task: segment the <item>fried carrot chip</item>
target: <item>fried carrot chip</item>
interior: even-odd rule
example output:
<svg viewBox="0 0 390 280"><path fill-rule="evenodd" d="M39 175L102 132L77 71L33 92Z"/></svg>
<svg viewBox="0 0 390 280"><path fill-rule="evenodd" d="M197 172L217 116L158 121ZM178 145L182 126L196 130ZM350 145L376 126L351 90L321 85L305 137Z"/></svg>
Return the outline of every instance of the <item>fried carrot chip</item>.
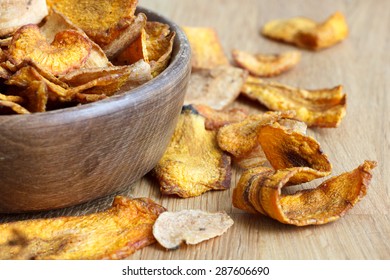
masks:
<svg viewBox="0 0 390 280"><path fill-rule="evenodd" d="M108 59L105 54L103 50L85 34L83 30L76 26L67 18L56 10L52 8L49 15L45 18L45 22L40 28L41 33L47 38L47 41L52 42L54 39L57 33L70 29L75 30L84 35L85 39L91 44L92 48L89 56L84 64L83 68L106 67L112 66L112 63Z"/></svg>
<svg viewBox="0 0 390 280"><path fill-rule="evenodd" d="M11 43L9 47L9 55L12 62L17 65L29 59L55 75L64 74L74 69L82 67L85 63L91 51L91 45L87 39L81 34L76 31L68 30L57 33L54 40L51 44L48 43L46 38L40 31L37 25L27 25L20 28L14 35Z"/></svg>
<svg viewBox="0 0 390 280"><path fill-rule="evenodd" d="M224 52L216 31L212 28L190 27L182 27L187 36L191 46L192 52L192 68L195 69L212 68L223 65L228 65L230 64Z"/></svg>
<svg viewBox="0 0 390 280"><path fill-rule="evenodd" d="M12 101L2 100L0 98L0 115L3 114L10 114L14 113L21 114L30 114L30 112L26 109L20 105Z"/></svg>
<svg viewBox="0 0 390 280"><path fill-rule="evenodd" d="M151 200L146 198L133 199L117 196L111 208L103 212L77 217L64 217L35 220L28 220L0 225L0 259L123 259L137 250L155 242L152 231L153 225L158 217L165 209Z"/></svg>
<svg viewBox="0 0 390 280"><path fill-rule="evenodd" d="M176 129L169 145L163 157L154 169L156 176L159 180L161 192L165 194L175 194L183 198L198 196L207 191L212 190L224 190L230 187L231 174L230 167L230 157L219 148L216 139L216 132L206 130L204 124L205 118L198 113L192 106L185 106L179 119Z"/></svg>
<svg viewBox="0 0 390 280"><path fill-rule="evenodd" d="M238 96L242 87L244 84L247 77L247 72L242 69L230 66L219 66L212 69L204 69L193 71L189 82L184 104L204 104L209 106L216 110L220 110L224 108L234 101Z"/></svg>
<svg viewBox="0 0 390 280"><path fill-rule="evenodd" d="M299 46L299 47L308 49L317 50L330 47L344 40L348 35L348 27L344 16L341 12L337 12L332 15L323 23L317 23L308 18L298 17L285 20L276 20L268 22L262 29L262 34L267 37Z"/></svg>
<svg viewBox="0 0 390 280"><path fill-rule="evenodd" d="M294 51L285 52L280 54L271 55L259 54L254 55L243 51L237 50L233 50L232 55L235 62L241 67L249 71L250 74L261 77L270 77L279 75L289 70L298 64L300 60L301 56L300 52Z"/></svg>
<svg viewBox="0 0 390 280"><path fill-rule="evenodd" d="M183 242L190 245L194 245L204 241L224 234L234 223L232 219L224 212L211 213L199 210L184 210L177 212L164 212L158 217L153 227L153 234L159 244L168 249L178 249Z"/></svg>
<svg viewBox="0 0 390 280"><path fill-rule="evenodd" d="M273 82L266 82L260 79L252 76L248 78L241 91L244 95L253 100L256 100L271 110L279 111L294 110L296 113L296 118L304 122L309 126L314 127L337 127L346 114L346 94L343 93L343 86L338 86L331 89L307 90L295 88Z"/></svg>
<svg viewBox="0 0 390 280"><path fill-rule="evenodd" d="M91 1L69 0L48 0L49 5L70 19L75 25L79 27L95 42L102 47L103 47L109 44L119 37L124 30L129 26L133 19L138 0L109 0Z"/></svg>
<svg viewBox="0 0 390 280"><path fill-rule="evenodd" d="M268 113L248 116L244 121L227 125L219 129L217 136L218 145L223 150L228 152L233 155L239 165L244 168L249 168L263 164L266 160L263 152L259 144L258 137L258 132L261 127L265 125L274 123L282 118L289 118L294 117L294 112L266 112Z"/></svg>
<svg viewBox="0 0 390 280"><path fill-rule="evenodd" d="M358 202L365 196L372 176L371 170L376 167L377 163L373 161L365 161L363 164L354 170L329 179L316 188L307 190L299 191L291 195L282 193L282 189L298 174L302 172L310 172L309 168L301 167L284 169L275 171L269 168L263 167L252 170L245 171L233 193L233 206L252 213L260 213L270 217L282 223L300 226L325 224L337 220L341 217Z"/></svg>
<svg viewBox="0 0 390 280"><path fill-rule="evenodd" d="M46 0L24 0L12 1L6 0L8 1L0 1L0 37L4 37L11 34L20 27L27 24L38 24L48 13L47 5L46 4Z"/></svg>
<svg viewBox="0 0 390 280"><path fill-rule="evenodd" d="M215 110L210 107L206 105L194 105L195 109L203 116L206 118L205 123L205 128L208 130L217 130L222 127L228 124L239 122L243 121L247 116L246 110L238 108L234 108L227 110Z"/></svg>
<svg viewBox="0 0 390 280"><path fill-rule="evenodd" d="M292 130L282 127L278 123L273 123L275 124L262 126L258 131L258 140L267 159L273 168L277 170L295 167L307 167L314 170L309 172L299 172L294 177L290 178L290 182L297 184L310 181L314 179L329 175L332 169L332 166L327 157L322 151L319 143L313 138Z"/></svg>

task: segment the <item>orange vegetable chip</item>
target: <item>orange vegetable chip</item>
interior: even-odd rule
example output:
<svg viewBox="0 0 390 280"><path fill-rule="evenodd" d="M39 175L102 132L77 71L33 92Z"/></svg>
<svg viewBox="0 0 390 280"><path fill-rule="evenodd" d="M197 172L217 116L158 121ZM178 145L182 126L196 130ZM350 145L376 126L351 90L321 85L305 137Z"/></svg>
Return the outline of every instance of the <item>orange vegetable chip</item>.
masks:
<svg viewBox="0 0 390 280"><path fill-rule="evenodd" d="M26 109L20 105L12 101L2 100L0 98L0 115L5 114L11 114L15 113L20 114L29 114L30 112Z"/></svg>
<svg viewBox="0 0 390 280"><path fill-rule="evenodd" d="M246 110L238 108L235 108L227 110L215 110L210 107L206 105L194 105L195 109L203 116L206 118L205 123L205 128L208 130L217 130L222 127L228 124L239 122L243 121L247 116Z"/></svg>
<svg viewBox="0 0 390 280"><path fill-rule="evenodd" d="M279 75L289 70L298 64L301 57L301 53L296 51L292 51L286 52L279 54L274 55L256 54L252 54L245 52L237 50L233 50L232 55L235 62L241 67L249 71L249 73L256 76L265 77L270 77Z"/></svg>
<svg viewBox="0 0 390 280"><path fill-rule="evenodd" d="M228 152L234 156L240 166L244 168L249 168L255 166L262 165L266 160L265 156L259 144L258 137L258 132L261 127L265 125L274 123L282 118L290 118L294 116L294 112L266 112L268 113L248 116L245 120L236 123L230 124L220 128L217 135L218 144L221 149Z"/></svg>
<svg viewBox="0 0 390 280"><path fill-rule="evenodd" d="M258 78L249 77L242 89L242 93L249 98L258 101L270 110L281 111L292 110L296 112L296 118L304 122L309 126L314 127L337 127L346 114L346 94L343 93L343 86L338 86L331 89L307 90L295 88L273 82L266 82Z"/></svg>
<svg viewBox="0 0 390 280"><path fill-rule="evenodd" d="M153 225L157 218L166 209L147 198L132 199L119 196L115 198L111 208L103 212L82 216L20 221L0 225L0 259L123 259L137 250L155 242L152 232Z"/></svg>
<svg viewBox="0 0 390 280"><path fill-rule="evenodd" d="M275 170L296 167L307 167L314 170L307 173L303 172L297 173L294 177L290 179L290 183L299 183L311 181L311 180L329 175L332 169L332 166L327 157L322 151L319 143L313 138L292 130L283 127L276 123L275 124L262 126L258 131L258 140L267 159Z"/></svg>
<svg viewBox="0 0 390 280"><path fill-rule="evenodd" d="M332 15L323 23L317 23L308 18L298 17L285 20L276 20L268 22L262 29L262 34L267 37L277 40L282 41L296 45L300 47L315 50L326 48L334 45L340 42L346 38L348 34L348 27L344 16L341 12L337 12Z"/></svg>
<svg viewBox="0 0 390 280"><path fill-rule="evenodd" d="M153 227L153 234L157 241L164 247L168 249L178 249L183 241L187 244L194 245L223 234L234 224L233 220L224 212L211 213L199 210L184 210L177 212L164 212L158 217Z"/></svg>
<svg viewBox="0 0 390 280"><path fill-rule="evenodd" d="M169 145L165 153L157 165L154 170L159 182L162 193L167 194L175 194L183 198L198 196L207 191L212 190L224 190L230 187L231 174L230 167L230 157L219 148L216 139L216 132L206 130L204 124L205 118L198 113L192 106L185 106L179 119L176 129Z"/></svg>
<svg viewBox="0 0 390 280"><path fill-rule="evenodd" d="M233 206L252 213L260 213L270 217L282 223L300 226L325 224L336 220L341 217L366 195L368 186L372 177L371 170L376 167L377 163L373 161L365 161L363 164L354 170L329 179L316 188L299 191L293 194L283 194L282 190L296 175L302 172L311 172L307 167L298 167L279 170L275 171L269 168L264 167L260 167L255 170L251 170L245 171L233 193Z"/></svg>
<svg viewBox="0 0 390 280"><path fill-rule="evenodd" d="M79 27L95 42L102 47L109 44L119 37L124 30L129 26L133 19L138 0L109 0L91 1L69 0L48 0L49 5L70 19L75 25Z"/></svg>
<svg viewBox="0 0 390 280"><path fill-rule="evenodd" d="M195 69L212 68L223 65L228 65L230 64L224 52L216 31L212 28L192 27L182 27L187 36L191 46L192 52L192 68Z"/></svg>
<svg viewBox="0 0 390 280"><path fill-rule="evenodd" d="M76 31L68 30L57 33L53 41L50 45L36 25L27 25L20 28L14 35L11 43L9 47L9 55L12 62L17 65L22 63L23 61L30 60L47 70L56 75L63 74L75 69L82 67L86 61L91 51L91 45L87 39L81 34Z"/></svg>
<svg viewBox="0 0 390 280"><path fill-rule="evenodd" d="M21 103L25 102L24 101L23 97L20 96L6 95L0 93L0 100L3 101L9 101L20 104Z"/></svg>
<svg viewBox="0 0 390 280"><path fill-rule="evenodd" d="M238 96L247 78L247 71L236 67L228 66L219 66L212 69L206 69L196 70L192 72L185 98L184 104L204 104L209 106L216 110L220 110L226 107L234 101Z"/></svg>
<svg viewBox="0 0 390 280"><path fill-rule="evenodd" d="M46 0L25 0L11 1L8 0L0 2L0 38L11 34L20 27L27 24L38 24L48 13L47 5L46 4Z"/></svg>

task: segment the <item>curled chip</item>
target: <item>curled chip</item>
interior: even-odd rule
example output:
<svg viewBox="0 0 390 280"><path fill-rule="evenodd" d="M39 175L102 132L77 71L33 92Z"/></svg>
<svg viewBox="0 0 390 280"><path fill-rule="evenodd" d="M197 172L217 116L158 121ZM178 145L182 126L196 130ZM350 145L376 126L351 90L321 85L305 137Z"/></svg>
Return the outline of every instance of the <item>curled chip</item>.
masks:
<svg viewBox="0 0 390 280"><path fill-rule="evenodd" d="M318 142L313 138L292 130L283 127L276 123L275 124L262 126L258 131L258 140L267 159L273 168L277 170L295 167L307 167L313 170L309 172L298 172L294 177L290 178L290 182L297 184L310 181L314 179L329 175L332 169L332 166L327 157L322 151Z"/></svg>
<svg viewBox="0 0 390 280"><path fill-rule="evenodd" d="M261 165L266 161L263 151L259 145L258 136L258 132L261 127L268 124L271 124L283 118L290 118L294 117L294 112L266 112L268 113L248 116L245 120L235 123L227 125L219 129L217 136L218 145L223 150L228 152L234 156L240 166L244 168L248 168Z"/></svg>
<svg viewBox="0 0 390 280"><path fill-rule="evenodd" d="M103 47L109 44L119 37L124 30L129 26L133 19L138 0L103 0L97 1L63 0L49 0L48 4L68 18L77 26L81 28L92 40L102 47Z"/></svg>
<svg viewBox="0 0 390 280"><path fill-rule="evenodd" d="M337 220L342 216L366 195L368 186L372 177L371 170L376 167L377 163L373 161L365 161L363 164L354 170L329 179L316 188L299 191L293 194L283 194L282 190L290 181L293 177L302 172L310 172L310 168L302 167L289 168L275 171L269 168L264 167L260 167L255 170L251 170L245 171L233 193L233 206L252 213L260 213L286 224L290 224L298 226L315 225L325 224Z"/></svg>
<svg viewBox="0 0 390 280"><path fill-rule="evenodd" d="M82 67L85 63L91 51L91 45L89 42L83 35L76 31L72 30L68 30L57 33L54 40L51 44L48 43L46 38L40 31L37 25L27 25L20 28L14 35L11 43L9 47L9 55L12 62L17 65L22 63L27 60L31 60L32 61L55 75L64 74L74 69Z"/></svg>
<svg viewBox="0 0 390 280"><path fill-rule="evenodd" d="M193 71L189 82L184 104L205 104L215 109L220 110L232 103L238 96L242 87L244 84L248 75L245 70L231 66L219 66L212 69L204 69Z"/></svg>
<svg viewBox="0 0 390 280"><path fill-rule="evenodd" d="M23 0L11 1L8 0L0 2L0 38L11 34L20 27L27 24L38 24L48 13L47 5L46 4L46 0Z"/></svg>
<svg viewBox="0 0 390 280"><path fill-rule="evenodd" d="M70 29L75 30L84 35L85 39L91 44L92 48L90 54L85 63L83 67L84 68L107 67L112 66L112 63L109 61L104 52L96 43L89 39L89 38L81 29L76 26L60 13L54 9L51 9L50 13L45 19L44 25L40 26L40 30L49 42L53 41L57 33Z"/></svg>
<svg viewBox="0 0 390 280"><path fill-rule="evenodd" d="M195 69L212 68L223 65L228 65L230 64L224 52L216 31L212 28L192 27L183 27L183 29L186 34L191 46L192 52L192 68Z"/></svg>
<svg viewBox="0 0 390 280"><path fill-rule="evenodd" d="M137 250L155 242L152 231L153 225L157 218L165 209L151 200L146 198L133 199L117 196L111 208L103 212L77 217L64 217L35 220L28 220L0 225L0 259L117 259L123 259Z"/></svg>
<svg viewBox="0 0 390 280"><path fill-rule="evenodd" d="M160 184L161 192L165 194L175 194L183 198L198 196L207 191L212 190L224 190L230 187L231 174L230 167L230 157L219 148L216 139L216 132L206 130L204 122L205 118L198 113L192 106L185 106L182 111L176 129L169 145L165 153L157 165L154 170Z"/></svg>
<svg viewBox="0 0 390 280"><path fill-rule="evenodd" d="M245 52L237 50L233 50L232 53L235 62L241 67L249 71L249 73L256 76L265 77L270 77L279 75L289 70L298 64L300 60L301 56L300 52L294 51L285 52L280 54L273 55L257 54L252 54Z"/></svg>
<svg viewBox="0 0 390 280"><path fill-rule="evenodd" d="M234 223L232 219L225 212L210 213L199 210L183 210L178 212L164 212L158 217L153 227L153 234L159 244L168 249L178 249L180 245L184 242L191 245L197 244L201 242L224 234Z"/></svg>
<svg viewBox="0 0 390 280"><path fill-rule="evenodd" d="M317 23L310 19L302 17L298 17L285 20L274 20L269 22L263 27L262 32L263 35L272 39L282 41L299 46L300 47L308 49L317 50L333 46L346 38L348 34L348 27L344 16L341 12L337 12L332 15L323 23Z"/></svg>
<svg viewBox="0 0 390 280"><path fill-rule="evenodd" d="M260 79L250 76L242 88L242 94L253 100L256 100L271 110L280 111L292 110L296 112L296 118L301 121L305 122L308 126L315 127L337 127L346 114L346 94L343 93L343 86L338 86L331 89L307 90L295 88L273 82L266 82Z"/></svg>
<svg viewBox="0 0 390 280"><path fill-rule="evenodd" d="M5 114L10 114L14 113L21 114L30 114L30 112L26 109L17 103L12 101L5 100L1 100L0 98L0 115Z"/></svg>
<svg viewBox="0 0 390 280"><path fill-rule="evenodd" d="M195 109L203 116L206 118L205 123L205 128L208 130L217 130L222 127L228 124L239 122L243 121L247 116L246 110L238 108L234 108L227 110L215 110L208 106L200 104L201 105L194 105Z"/></svg>

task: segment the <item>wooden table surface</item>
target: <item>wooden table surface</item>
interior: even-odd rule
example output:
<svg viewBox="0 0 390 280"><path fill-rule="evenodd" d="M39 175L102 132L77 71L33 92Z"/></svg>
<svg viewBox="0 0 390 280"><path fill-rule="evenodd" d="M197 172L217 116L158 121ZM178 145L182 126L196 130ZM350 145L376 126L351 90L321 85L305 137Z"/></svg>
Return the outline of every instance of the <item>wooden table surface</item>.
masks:
<svg viewBox="0 0 390 280"><path fill-rule="evenodd" d="M332 87L341 83L348 95L347 116L338 129L312 129L308 132L319 141L333 165L333 175L352 170L367 159L378 161L379 165L374 171L374 176L367 196L339 221L321 226L298 227L285 225L265 217L247 214L231 205L232 190L240 177L240 171L233 169L231 190L209 192L199 197L187 199L161 196L157 183L150 175L146 176L128 188L122 194L137 197L150 197L171 211L186 209L200 209L210 211L225 211L234 219L235 225L224 235L195 246L184 246L174 251L168 251L155 244L136 252L129 259L390 259L390 121L388 112L390 103L390 1L385 0L369 1L362 0L334 1L296 0L292 1L242 0L140 0L140 4L172 19L180 25L215 27L227 54L234 48L255 52L275 53L295 48L268 40L259 35L260 28L268 20L302 15L321 21L337 10L345 14L350 27L350 34L348 39L335 47L318 52L303 51L302 61L294 70L274 79L290 85L310 89ZM110 207L113 195L82 205L66 209L31 215L0 215L0 222L29 218L87 214ZM233 106L251 108L253 112L263 110L241 97ZM321 179L311 186L320 183Z"/></svg>

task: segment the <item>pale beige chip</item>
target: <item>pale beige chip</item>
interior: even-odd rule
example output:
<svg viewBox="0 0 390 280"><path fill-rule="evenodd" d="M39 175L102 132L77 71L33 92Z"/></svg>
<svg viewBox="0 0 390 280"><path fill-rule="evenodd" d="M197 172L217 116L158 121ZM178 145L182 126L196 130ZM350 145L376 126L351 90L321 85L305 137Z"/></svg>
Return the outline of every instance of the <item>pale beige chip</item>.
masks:
<svg viewBox="0 0 390 280"><path fill-rule="evenodd" d="M212 69L203 69L192 72L185 99L184 104L202 104L210 106L214 109L221 110L233 102L238 96L242 87L244 84L248 76L247 71L233 66L219 66Z"/></svg>
<svg viewBox="0 0 390 280"><path fill-rule="evenodd" d="M270 77L279 75L291 69L296 66L299 62L301 57L301 53L296 51L290 51L279 54L253 54L246 52L238 50L233 50L232 55L235 62L241 67L249 71L250 74L261 77Z"/></svg>
<svg viewBox="0 0 390 280"><path fill-rule="evenodd" d="M0 37L4 37L11 34L20 27L24 25L31 24L38 24L48 13L47 5L46 4L46 0L20 0L14 1L6 0L4 1L0 1Z"/></svg>
<svg viewBox="0 0 390 280"><path fill-rule="evenodd" d="M224 212L211 213L199 210L183 210L178 212L166 212L161 214L157 219L153 227L153 234L157 241L164 247L168 249L177 249L184 241L186 244L193 245L201 242L224 234L234 223L232 219Z"/></svg>

